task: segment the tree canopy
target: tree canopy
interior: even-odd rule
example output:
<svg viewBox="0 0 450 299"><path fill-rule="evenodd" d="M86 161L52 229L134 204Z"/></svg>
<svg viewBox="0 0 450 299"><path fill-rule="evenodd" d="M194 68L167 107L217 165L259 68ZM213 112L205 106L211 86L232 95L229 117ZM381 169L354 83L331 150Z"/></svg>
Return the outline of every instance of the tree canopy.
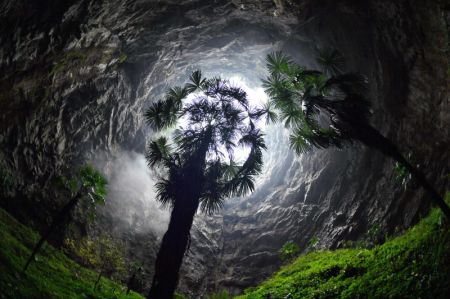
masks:
<svg viewBox="0 0 450 299"><path fill-rule="evenodd" d="M258 122L264 118L268 121L274 120L274 114L269 105L262 107L251 107L245 91L226 80L217 77L210 79L203 78L200 71L194 71L190 77L190 81L182 87L172 87L166 93L165 100L154 103L149 107L145 115L149 125L155 132L179 125L170 137L163 136L149 143L146 157L150 167L161 166L167 170L167 175L159 180L156 187L159 201L164 205L172 206L177 197L177 187L184 174L186 163L192 155L207 143L206 161L203 179L203 187L200 199L201 210L208 213L212 213L221 207L226 197L243 195L254 190L254 180L256 175L260 173L262 166L262 151L266 148L263 138L263 134L258 127ZM247 147L251 149L246 161L240 164L235 159L234 150L238 147Z"/></svg>
<svg viewBox="0 0 450 299"><path fill-rule="evenodd" d="M172 299L178 280L178 273L186 250L189 246L190 229L198 207L205 213L211 214L220 209L227 197L243 195L255 189L255 177L262 171L263 155L262 151L266 148L261 130L257 126L264 118L268 121L273 120L274 115L269 106L261 107L251 107L244 90L228 81L217 77L210 79L203 78L200 71L194 71L190 77L189 82L182 87L173 87L168 90L163 101L154 102L148 109L145 116L151 128L158 131L178 125L173 134L167 134L149 143L146 157L150 167L161 167L165 172L156 183L157 199L165 206L170 206L172 211L168 229L163 238L155 265L155 273L148 299ZM246 161L235 160L235 150L240 146L250 149Z"/></svg>

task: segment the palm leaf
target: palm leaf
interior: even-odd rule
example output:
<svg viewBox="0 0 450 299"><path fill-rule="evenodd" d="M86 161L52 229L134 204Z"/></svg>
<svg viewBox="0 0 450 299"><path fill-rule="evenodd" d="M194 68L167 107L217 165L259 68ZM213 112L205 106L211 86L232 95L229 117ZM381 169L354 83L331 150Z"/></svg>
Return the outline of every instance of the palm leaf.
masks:
<svg viewBox="0 0 450 299"><path fill-rule="evenodd" d="M83 188L88 191L88 195L93 199L94 203L98 203L103 204L107 195L107 191L106 187L108 182L106 178L90 164L83 166L79 171L79 177L82 183Z"/></svg>
<svg viewBox="0 0 450 299"><path fill-rule="evenodd" d="M319 50L316 59L317 62L325 73L330 76L337 75L342 73L344 68L345 62L343 55L338 51L334 49L324 48L326 49Z"/></svg>
<svg viewBox="0 0 450 299"><path fill-rule="evenodd" d="M172 208L175 203L176 197L176 192L175 194L176 187L174 183L170 179L166 179L162 178L155 184L156 190L157 200L160 202L162 207L165 208Z"/></svg>
<svg viewBox="0 0 450 299"><path fill-rule="evenodd" d="M175 87L169 88L166 93L166 102L170 102L173 106L173 109L177 109L178 111L181 107L183 98L186 98L189 93L187 89L188 88L184 88L177 86Z"/></svg>
<svg viewBox="0 0 450 299"><path fill-rule="evenodd" d="M151 142L150 143L147 150L146 157L149 167L154 167L155 165L159 165L166 160L170 158L171 153L171 149L170 146L167 141L167 138L163 136L158 139Z"/></svg>
<svg viewBox="0 0 450 299"><path fill-rule="evenodd" d="M265 112L266 116L266 124L273 123L277 122L278 118L278 115L275 110L272 103L269 100L269 102L265 104L263 108Z"/></svg>
<svg viewBox="0 0 450 299"><path fill-rule="evenodd" d="M362 75L353 73L349 73L345 74L332 77L325 82L323 86L323 90L328 90L332 89L340 91L346 95L353 94L364 94L367 90L367 78Z"/></svg>
<svg viewBox="0 0 450 299"><path fill-rule="evenodd" d="M154 130L158 131L173 126L177 121L179 117L180 109L180 104L171 98L165 101L160 101L152 104L146 111L144 115L148 125Z"/></svg>
<svg viewBox="0 0 450 299"><path fill-rule="evenodd" d="M266 64L267 68L271 74L281 74L290 75L292 74L290 66L292 63L291 59L286 55L279 51L271 53L266 56Z"/></svg>
<svg viewBox="0 0 450 299"><path fill-rule="evenodd" d="M189 81L185 86L185 88L189 94L190 93L195 92L195 91L203 88L205 84L206 80L205 78L202 78L202 74L200 70L195 70L191 75L189 79L190 79L190 83Z"/></svg>

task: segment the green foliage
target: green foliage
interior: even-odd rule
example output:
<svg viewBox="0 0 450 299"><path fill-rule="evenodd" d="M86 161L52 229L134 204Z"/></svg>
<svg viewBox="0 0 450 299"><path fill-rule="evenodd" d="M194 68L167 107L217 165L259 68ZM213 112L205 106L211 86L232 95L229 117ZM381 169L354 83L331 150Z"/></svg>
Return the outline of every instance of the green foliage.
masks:
<svg viewBox="0 0 450 299"><path fill-rule="evenodd" d="M183 119L183 126L174 131L173 135L164 136L152 141L148 146L146 158L150 167L161 167L166 170L166 175L159 180L156 186L158 199L164 206L173 206L182 187L187 173L193 171L190 165L192 159L203 159L196 162L201 164L205 162L205 166L198 178L199 183L202 187L200 198L200 209L207 214L211 214L221 208L226 197L243 195L254 190L254 178L262 170L262 150L266 148L263 139L263 135L257 127L258 121L264 117L269 121L275 120L276 116L271 110L271 106L259 107L250 107L245 91L220 78L204 79L200 71L194 71L190 77L190 81L182 87L178 86L167 89L164 100L153 103L146 111L145 117L150 127L156 131L165 130L177 124L179 120ZM246 161L241 166L234 161L234 150L238 147L247 147L251 149ZM204 158L196 157L203 151Z"/></svg>
<svg viewBox="0 0 450 299"><path fill-rule="evenodd" d="M408 183L411 179L412 178L411 175L403 165L397 162L396 162L394 166L394 170L395 178L396 182L402 186L406 189L406 187Z"/></svg>
<svg viewBox="0 0 450 299"><path fill-rule="evenodd" d="M295 243L291 241L289 241L284 244L280 250L280 257L283 261L287 261L291 260L299 254L300 250L299 246Z"/></svg>
<svg viewBox="0 0 450 299"><path fill-rule="evenodd" d="M368 247L369 247L383 243L386 238L386 234L383 231L380 225L376 224L373 224L368 230L366 234L366 242L368 242Z"/></svg>
<svg viewBox="0 0 450 299"><path fill-rule="evenodd" d="M72 67L78 65L82 65L86 64L87 59L87 55L82 51L80 50L74 49L66 52L61 56L50 72L50 75L53 76L62 73Z"/></svg>
<svg viewBox="0 0 450 299"><path fill-rule="evenodd" d="M77 241L70 239L65 240L65 246L69 251L71 255L75 255L79 257L83 265L89 266L97 269L97 271L116 278L122 278L126 272L126 267L124 255L124 246L120 241L114 240L109 235L102 235L96 240L86 238Z"/></svg>
<svg viewBox="0 0 450 299"><path fill-rule="evenodd" d="M35 232L21 224L0 208L0 298L17 298L38 299L42 298L57 299L61 298L68 299L89 298L93 299L116 298L138 299L143 297L132 291L127 297L123 292L125 288L107 279L101 279L100 287L93 291L92 287L97 277L97 273L82 267L68 258L60 251L48 245L43 248L33 267L29 268L25 275L21 273L21 269L31 252L31 248L39 238Z"/></svg>
<svg viewBox="0 0 450 299"><path fill-rule="evenodd" d="M247 290L244 295L238 296L239 299L264 299L269 297L273 299L292 298L418 298L446 298L450 292L450 285L448 281L450 274L450 226L443 215L439 210L433 209L425 219L402 235L372 249L341 249L334 251L317 251L301 256L291 264L284 267L271 278L257 287ZM378 229L374 228L370 234L377 234ZM450 200L449 192L446 200Z"/></svg>
<svg viewBox="0 0 450 299"><path fill-rule="evenodd" d="M107 182L106 178L91 165L87 164L81 168L78 173L78 178L81 183L82 190L84 191L91 200L93 205L100 204L104 205L106 196L107 192L106 185L107 187Z"/></svg>
<svg viewBox="0 0 450 299"><path fill-rule="evenodd" d="M343 62L342 56L336 51L323 50L319 54L318 61L324 71L311 70L297 64L289 57L280 52L269 54L266 59L268 70L270 74L263 82L263 86L270 100L270 104L276 111L272 111L273 121L282 121L291 132L289 140L291 148L295 150L297 154L302 154L313 148L341 147L346 143L351 143L355 135L351 130L355 129L348 123L357 124L368 124L369 106L363 95L365 90L365 80L358 74L341 74L341 69Z"/></svg>
<svg viewBox="0 0 450 299"><path fill-rule="evenodd" d="M74 173L67 176L58 176L54 181L55 186L69 192L69 196L73 198L78 194L88 199L84 203L87 208L88 218L92 220L95 216L95 212L97 205L104 205L107 193L107 179L89 163L77 169Z"/></svg>
<svg viewBox="0 0 450 299"><path fill-rule="evenodd" d="M334 49L325 48L325 49L318 50L318 53L316 59L317 62L322 69L324 73L328 75L328 76L337 75L343 72L344 68L345 61L343 55L338 51Z"/></svg>
<svg viewBox="0 0 450 299"><path fill-rule="evenodd" d="M227 290L222 290L222 291L211 294L208 295L207 299L232 299L232 297Z"/></svg>
<svg viewBox="0 0 450 299"><path fill-rule="evenodd" d="M120 54L118 58L118 63L119 65L122 64L126 62L128 58L128 55L125 53L124 52L120 52Z"/></svg>
<svg viewBox="0 0 450 299"><path fill-rule="evenodd" d="M319 241L319 239L318 238L314 236L315 237L313 237L308 241L308 245L310 248L314 248L317 244Z"/></svg>

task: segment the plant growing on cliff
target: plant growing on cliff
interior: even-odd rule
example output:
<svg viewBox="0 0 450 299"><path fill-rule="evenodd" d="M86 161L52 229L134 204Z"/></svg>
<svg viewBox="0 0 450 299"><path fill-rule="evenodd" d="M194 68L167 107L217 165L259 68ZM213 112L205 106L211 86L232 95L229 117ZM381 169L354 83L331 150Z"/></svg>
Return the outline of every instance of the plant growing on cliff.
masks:
<svg viewBox="0 0 450 299"><path fill-rule="evenodd" d="M294 258L300 253L300 249L298 245L295 243L291 241L289 241L284 244L280 250L280 256L281 260L286 261L290 261Z"/></svg>
<svg viewBox="0 0 450 299"><path fill-rule="evenodd" d="M59 183L70 195L70 199L58 212L53 218L50 224L34 247L32 253L24 266L23 271L25 271L33 260L43 245L58 227L67 224L73 211L81 199L88 199L91 208L89 210L91 214L97 204L104 204L106 193L107 180L96 170L90 165L82 166L71 178L60 177Z"/></svg>
<svg viewBox="0 0 450 299"><path fill-rule="evenodd" d="M140 277L143 273L144 272L142 263L134 262L133 263L132 262L129 270L130 274L130 275L127 281L126 288L126 294L128 295L131 290L135 285L135 284L141 280L141 277Z"/></svg>
<svg viewBox="0 0 450 299"><path fill-rule="evenodd" d="M76 241L72 239L65 239L65 246L71 254L77 257L83 265L96 269L98 274L94 284L94 291L98 287L101 277L106 276L118 279L122 277L125 273L124 244L120 241L114 240L109 235L103 234L98 237L99 238L93 239L83 238L83 239Z"/></svg>
<svg viewBox="0 0 450 299"><path fill-rule="evenodd" d="M296 63L289 57L279 52L267 55L267 68L270 73L267 79L263 81L264 88L270 99L271 104L278 110L279 118L291 130L290 141L291 147L299 154L303 153L312 148L342 147L346 144L358 141L376 150L393 159L404 167L428 193L433 202L438 206L450 220L450 209L439 194L428 181L423 173L409 162L400 152L396 145L369 124L370 108L369 103L365 96L366 90L366 79L357 74L349 73L328 76L323 72L309 69Z"/></svg>
<svg viewBox="0 0 450 299"><path fill-rule="evenodd" d="M172 299L178 280L178 274L188 243L192 222L199 206L203 212L211 214L221 208L227 197L240 196L253 191L255 176L260 173L262 166L262 150L266 148L261 131L258 128L258 120L271 114L268 108L253 107L249 104L245 91L220 78L204 79L199 71L194 71L190 77L190 82L181 87L175 87L168 90L165 100L153 103L148 109L145 116L152 129L159 131L173 126L180 120L180 127L171 135L172 142L166 136L153 141L149 144L146 158L150 167L162 167L165 171L165 175L159 179L156 185L157 191L157 199L164 205L172 208L171 216L168 229L164 236L157 256L153 281L148 299ZM237 146L249 148L249 154L245 162L239 164L234 159L234 152Z"/></svg>

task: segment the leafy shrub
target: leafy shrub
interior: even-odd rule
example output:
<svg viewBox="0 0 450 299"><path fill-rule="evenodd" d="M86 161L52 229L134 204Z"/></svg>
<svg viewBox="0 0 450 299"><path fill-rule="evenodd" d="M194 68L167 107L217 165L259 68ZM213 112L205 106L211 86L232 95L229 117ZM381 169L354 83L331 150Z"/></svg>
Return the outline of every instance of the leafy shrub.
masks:
<svg viewBox="0 0 450 299"><path fill-rule="evenodd" d="M319 240L317 237L312 237L308 242L308 246L311 248L315 248Z"/></svg>
<svg viewBox="0 0 450 299"><path fill-rule="evenodd" d="M299 254L300 250L299 246L295 243L291 241L289 241L284 244L280 250L280 257L283 261L287 261L291 260Z"/></svg>
<svg viewBox="0 0 450 299"><path fill-rule="evenodd" d="M85 238L79 241L68 239L65 240L65 245L71 255L75 255L81 260L82 264L95 268L99 272L113 277L119 279L124 275L126 271L124 255L124 245L119 241L113 240L110 236L102 235L96 240Z"/></svg>
<svg viewBox="0 0 450 299"><path fill-rule="evenodd" d="M234 298L229 294L229 292L225 290L222 290L222 291L208 295L208 299L230 299Z"/></svg>

